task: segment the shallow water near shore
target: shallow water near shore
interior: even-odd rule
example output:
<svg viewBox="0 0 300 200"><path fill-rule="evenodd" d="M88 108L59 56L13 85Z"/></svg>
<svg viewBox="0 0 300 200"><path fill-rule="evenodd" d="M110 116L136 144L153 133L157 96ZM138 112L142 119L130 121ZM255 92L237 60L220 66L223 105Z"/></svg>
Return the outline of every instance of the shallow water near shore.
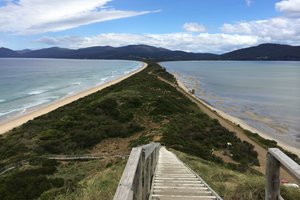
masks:
<svg viewBox="0 0 300 200"><path fill-rule="evenodd" d="M242 120L251 126L268 135L276 140L286 144L300 149L300 62L271 62L265 61L261 62L257 61L182 61L178 62L165 62L159 63L163 66L170 72L176 75L179 80L190 90L195 88L195 95L201 99L207 102L214 107Z"/></svg>
<svg viewBox="0 0 300 200"><path fill-rule="evenodd" d="M115 79L116 79L140 68L144 64L136 61L112 60L82 60L60 59L14 59L6 58L4 59L0 59L0 122L8 120L12 118L20 116L28 112L61 99Z"/></svg>

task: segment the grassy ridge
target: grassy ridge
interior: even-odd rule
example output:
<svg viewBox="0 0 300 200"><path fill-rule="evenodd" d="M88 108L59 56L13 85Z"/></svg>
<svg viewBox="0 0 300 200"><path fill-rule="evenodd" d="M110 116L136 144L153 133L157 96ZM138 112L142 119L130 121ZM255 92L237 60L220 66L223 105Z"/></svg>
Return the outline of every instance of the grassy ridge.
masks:
<svg viewBox="0 0 300 200"><path fill-rule="evenodd" d="M222 163L221 159L212 154L212 150L222 150L227 148L226 144L229 142L233 144L230 150L233 160L241 164L223 164L228 168L246 171L253 165L258 165L257 153L253 150L253 146L238 139L235 135L224 128L215 120L211 119L192 102L173 87L157 78L158 76L171 82L175 83L175 78L155 63L151 63L145 70L115 85L88 96L31 121L19 127L0 137L0 167L20 160L29 159L36 160L35 164L30 163L26 166L0 177L0 197L3 191L13 193L16 188L8 181L34 168L44 168L43 163L35 158L49 154L68 154L87 153L100 142L108 138L125 137L140 134L139 138L131 142L131 146L139 145L153 140L158 140L170 147L218 163ZM72 174L77 178L70 179L59 171L63 163L58 163L50 174L43 174L49 179L42 179L48 184L52 179L63 180L63 184L49 184L53 187L41 187L31 196L35 198L39 196L58 196L70 194L78 190L83 180L87 180L90 170L86 170L81 176L77 177L75 170ZM29 181L35 176L43 175L37 171L24 179L30 187L37 187L38 181ZM78 164L75 162L65 167L70 170ZM28 190L21 192L19 198L27 199L24 195ZM85 185L81 191L85 191L89 184ZM99 172L105 171L105 168L98 168ZM85 167L82 165L78 170Z"/></svg>

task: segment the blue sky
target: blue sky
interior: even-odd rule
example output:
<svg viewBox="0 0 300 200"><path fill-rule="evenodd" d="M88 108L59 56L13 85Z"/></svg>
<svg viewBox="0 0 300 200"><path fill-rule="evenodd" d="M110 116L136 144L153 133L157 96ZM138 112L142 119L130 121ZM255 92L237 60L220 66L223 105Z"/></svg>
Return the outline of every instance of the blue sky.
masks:
<svg viewBox="0 0 300 200"><path fill-rule="evenodd" d="M57 46L71 48L78 48L101 45L122 46L132 44L147 44L177 50L220 53L240 48L269 42L300 45L300 0L50 0L0 0L0 46L16 49L23 49L28 48L33 49Z"/></svg>

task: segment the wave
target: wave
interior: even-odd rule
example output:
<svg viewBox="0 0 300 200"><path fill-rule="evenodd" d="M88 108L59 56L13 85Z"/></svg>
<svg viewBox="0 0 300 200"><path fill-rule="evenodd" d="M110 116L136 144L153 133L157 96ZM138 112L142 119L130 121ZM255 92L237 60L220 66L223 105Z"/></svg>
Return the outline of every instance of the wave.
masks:
<svg viewBox="0 0 300 200"><path fill-rule="evenodd" d="M68 93L67 96L71 96L71 95L75 94L75 91L72 91Z"/></svg>
<svg viewBox="0 0 300 200"><path fill-rule="evenodd" d="M107 80L109 77L105 77L103 78L99 79L102 81L103 81Z"/></svg>
<svg viewBox="0 0 300 200"><path fill-rule="evenodd" d="M26 104L21 107L9 110L4 112L0 112L0 117L3 116L13 113L17 112L21 113L25 113L28 109L34 107L50 102L50 100L48 99L43 99L45 100L41 100L37 102L33 103Z"/></svg>
<svg viewBox="0 0 300 200"><path fill-rule="evenodd" d="M16 108L18 109L14 109L4 112L0 112L0 117L6 115L7 115L14 112L22 111L24 109L20 108Z"/></svg>
<svg viewBox="0 0 300 200"><path fill-rule="evenodd" d="M128 70L126 71L122 74L126 75L132 72L133 71L135 70Z"/></svg>
<svg viewBox="0 0 300 200"><path fill-rule="evenodd" d="M29 96L34 95L42 94L48 91L46 90L37 90L35 91L34 91L27 93Z"/></svg>
<svg viewBox="0 0 300 200"><path fill-rule="evenodd" d="M132 72L136 71L142 67L144 65L140 64L142 65L135 66L131 68L131 69L124 72L123 74L126 75Z"/></svg>
<svg viewBox="0 0 300 200"><path fill-rule="evenodd" d="M37 95L39 95L43 94L57 91L71 87L80 85L82 83L80 82L75 82L73 83L59 87L48 89L34 90L22 95L17 96L6 99L3 99L3 101L0 100L0 103L12 102L18 100L30 97Z"/></svg>
<svg viewBox="0 0 300 200"><path fill-rule="evenodd" d="M72 85L70 86L79 85L81 84L81 82L75 82L70 84Z"/></svg>

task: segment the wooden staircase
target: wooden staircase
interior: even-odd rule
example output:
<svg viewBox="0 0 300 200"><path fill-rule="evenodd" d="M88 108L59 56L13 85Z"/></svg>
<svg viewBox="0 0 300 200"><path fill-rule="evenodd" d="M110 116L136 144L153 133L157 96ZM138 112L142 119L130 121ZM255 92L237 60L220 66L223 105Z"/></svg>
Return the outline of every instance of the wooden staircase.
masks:
<svg viewBox="0 0 300 200"><path fill-rule="evenodd" d="M128 159L127 163L115 194L114 200L222 200L222 198L214 191L192 170L177 158L175 154L169 151L158 143L149 143L149 144L133 148Z"/></svg>
<svg viewBox="0 0 300 200"><path fill-rule="evenodd" d="M150 198L148 199L155 200L210 200L214 199L219 200L221 199L216 192L213 191L196 173L186 166L183 162L178 159L176 155L169 151L165 147L161 147L159 153L158 161L156 170L152 184Z"/></svg>
<svg viewBox="0 0 300 200"><path fill-rule="evenodd" d="M203 180L192 170L181 161L179 160L175 154L169 151L158 143L149 143L149 144L133 148L128 159L127 163L115 194L114 200L214 200L222 200L222 198ZM269 148L267 157L266 180L267 180L265 196L265 200L272 200L283 199L280 195L280 187L279 172L280 166L286 170L295 178L296 182L300 183L300 166L279 149L275 148Z"/></svg>

